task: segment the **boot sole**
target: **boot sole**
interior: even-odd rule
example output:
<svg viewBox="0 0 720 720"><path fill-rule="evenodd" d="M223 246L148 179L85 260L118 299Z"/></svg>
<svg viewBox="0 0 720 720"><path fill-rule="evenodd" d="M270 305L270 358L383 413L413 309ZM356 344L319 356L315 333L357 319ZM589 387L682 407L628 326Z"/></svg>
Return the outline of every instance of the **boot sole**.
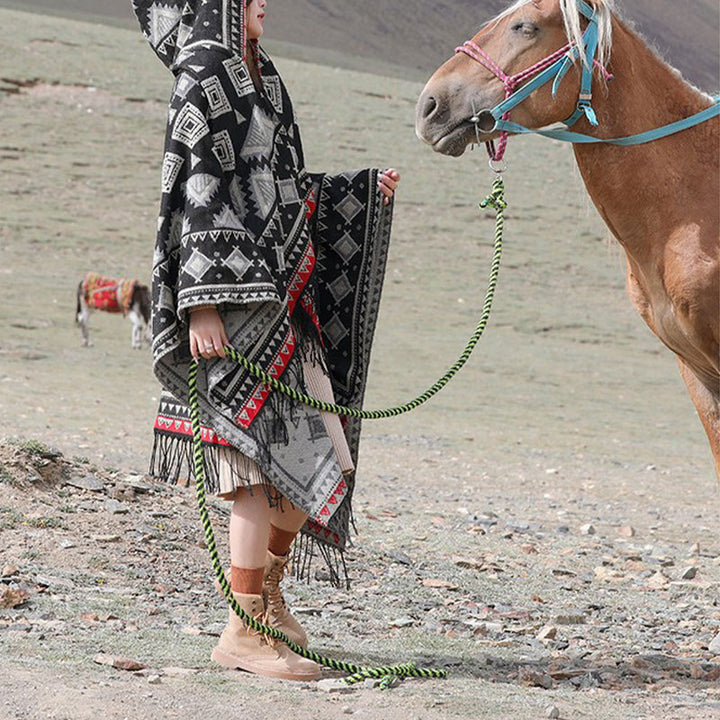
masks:
<svg viewBox="0 0 720 720"><path fill-rule="evenodd" d="M250 673L280 679L299 681L309 681L318 679L321 675L320 668L311 673L304 673L300 674L287 671L274 671L261 666L259 667L253 663L244 661L242 658L223 651L218 648L214 648L211 654L211 659L218 664L226 668L243 670Z"/></svg>

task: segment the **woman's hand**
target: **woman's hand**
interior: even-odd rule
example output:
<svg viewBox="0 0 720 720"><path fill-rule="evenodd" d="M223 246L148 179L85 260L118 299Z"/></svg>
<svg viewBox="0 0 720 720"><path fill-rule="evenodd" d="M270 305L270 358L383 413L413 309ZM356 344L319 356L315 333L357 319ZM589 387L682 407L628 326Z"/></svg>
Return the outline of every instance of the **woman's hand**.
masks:
<svg viewBox="0 0 720 720"><path fill-rule="evenodd" d="M383 205L388 205L390 201L393 197L401 178L400 174L394 168L390 168L381 172L378 177L378 187L380 191L384 196L383 201Z"/></svg>
<svg viewBox="0 0 720 720"><path fill-rule="evenodd" d="M215 306L202 306L190 309L189 331L190 351L196 361L201 357L208 359L215 357L225 357L224 346L229 343L223 322Z"/></svg>

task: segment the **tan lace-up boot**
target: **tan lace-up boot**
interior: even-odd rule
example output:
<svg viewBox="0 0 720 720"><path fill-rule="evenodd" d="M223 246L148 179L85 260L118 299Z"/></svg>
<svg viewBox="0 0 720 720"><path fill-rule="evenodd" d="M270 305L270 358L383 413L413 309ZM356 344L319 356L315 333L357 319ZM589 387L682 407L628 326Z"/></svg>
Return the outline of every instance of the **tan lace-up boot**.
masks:
<svg viewBox="0 0 720 720"><path fill-rule="evenodd" d="M211 655L212 660L225 667L244 670L259 675L289 680L308 681L316 679L320 676L321 670L317 664L294 653L285 644L267 637L248 627L230 608L228 623ZM260 622L267 623L263 596L232 593L244 611Z"/></svg>
<svg viewBox="0 0 720 720"><path fill-rule="evenodd" d="M268 621L271 626L282 631L295 643L303 648L307 647L307 634L288 609L280 588L280 584L285 574L288 562L288 556L277 556L268 550L264 580L263 593L266 599Z"/></svg>

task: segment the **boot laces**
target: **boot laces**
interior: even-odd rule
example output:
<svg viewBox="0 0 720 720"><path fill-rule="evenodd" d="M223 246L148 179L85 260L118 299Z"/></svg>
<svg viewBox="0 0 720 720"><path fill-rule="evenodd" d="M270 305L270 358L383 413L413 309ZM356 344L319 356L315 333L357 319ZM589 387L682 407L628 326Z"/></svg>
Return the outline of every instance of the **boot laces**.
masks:
<svg viewBox="0 0 720 720"><path fill-rule="evenodd" d="M286 604L280 588L280 584L287 568L287 561L275 564L268 573L266 577L266 592L267 614L270 619L278 620L282 618L286 611Z"/></svg>

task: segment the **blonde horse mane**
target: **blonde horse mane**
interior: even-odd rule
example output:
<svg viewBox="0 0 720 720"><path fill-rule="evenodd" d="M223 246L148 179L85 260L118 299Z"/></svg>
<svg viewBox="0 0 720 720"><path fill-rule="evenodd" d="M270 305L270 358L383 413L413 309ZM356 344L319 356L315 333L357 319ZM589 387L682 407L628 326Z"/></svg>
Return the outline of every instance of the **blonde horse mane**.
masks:
<svg viewBox="0 0 720 720"><path fill-rule="evenodd" d="M610 56L612 41L612 15L615 9L615 0L585 0L596 9L596 17L598 28L598 46L596 59L605 66ZM562 14L568 41L581 45L583 32L581 25L581 19L576 0L558 0ZM534 0L518 0L496 18L498 20L511 14Z"/></svg>

